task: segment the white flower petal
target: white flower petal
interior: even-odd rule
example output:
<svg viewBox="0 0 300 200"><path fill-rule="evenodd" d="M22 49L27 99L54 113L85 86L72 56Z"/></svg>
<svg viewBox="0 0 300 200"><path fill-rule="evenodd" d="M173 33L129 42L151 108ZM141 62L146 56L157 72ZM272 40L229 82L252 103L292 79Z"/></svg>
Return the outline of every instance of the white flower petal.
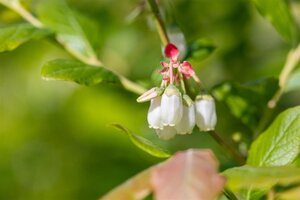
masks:
<svg viewBox="0 0 300 200"><path fill-rule="evenodd" d="M200 130L203 131L207 131L214 130L217 120L216 112L215 108L215 104L214 100L211 96L205 95L197 98L195 102L196 119L196 123Z"/></svg>
<svg viewBox="0 0 300 200"><path fill-rule="evenodd" d="M161 139L168 140L172 138L176 135L176 129L174 127L170 126L164 126L163 129L157 129L156 132L159 138Z"/></svg>
<svg viewBox="0 0 300 200"><path fill-rule="evenodd" d="M178 124L176 124L175 128L177 132L177 134L191 134L195 125L195 109L194 104L192 104L189 106L184 105L183 108L183 114L182 118Z"/></svg>
<svg viewBox="0 0 300 200"><path fill-rule="evenodd" d="M161 116L162 122L164 126L174 126L181 120L182 116L182 110L183 108L181 95L179 91L175 86L171 85L169 85L162 96L161 103Z"/></svg>
<svg viewBox="0 0 300 200"><path fill-rule="evenodd" d="M163 125L161 119L161 97L159 96L152 99L151 100L150 106L149 108L147 117L148 123L150 128L158 129L162 129L163 127Z"/></svg>

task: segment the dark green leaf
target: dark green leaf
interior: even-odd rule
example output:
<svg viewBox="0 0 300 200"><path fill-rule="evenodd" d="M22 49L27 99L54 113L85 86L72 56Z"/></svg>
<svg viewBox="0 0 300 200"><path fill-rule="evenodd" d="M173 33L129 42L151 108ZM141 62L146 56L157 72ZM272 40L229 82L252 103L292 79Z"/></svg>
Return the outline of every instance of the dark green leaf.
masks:
<svg viewBox="0 0 300 200"><path fill-rule="evenodd" d="M231 190L236 191L247 188L257 189L261 189L265 188L265 189L273 187L275 185L283 185L300 182L300 168L293 167L289 166L273 167L259 167L243 166L241 167L237 167L226 170L222 174L227 177L227 185Z"/></svg>
<svg viewBox="0 0 300 200"><path fill-rule="evenodd" d="M210 55L213 53L216 48L212 41L208 39L204 38L203 38L196 40L188 44L188 50L187 55L185 59L191 59L197 61L201 61L205 59Z"/></svg>
<svg viewBox="0 0 300 200"><path fill-rule="evenodd" d="M42 78L48 80L58 80L73 81L79 84L90 86L98 84L103 82L106 83L118 83L119 81L118 77L112 72L102 67L95 66L84 64L78 61L70 60L58 59L49 62L44 65L42 69Z"/></svg>
<svg viewBox="0 0 300 200"><path fill-rule="evenodd" d="M281 113L275 120L267 130L263 133L255 140L251 146L248 159L247 164L254 166L277 166L286 165L293 162L298 155L300 150L300 106L298 106L287 110Z"/></svg>
<svg viewBox="0 0 300 200"><path fill-rule="evenodd" d="M99 31L94 26L90 26L92 22L87 20L83 17L78 16L78 13L76 13L70 9L64 0L53 0L49 1L45 1L39 5L38 10L38 14L42 22L48 27L57 33L57 37L58 41L62 43L70 52L78 58L91 59L96 59L96 54L93 48L92 42L95 40L95 35Z"/></svg>
<svg viewBox="0 0 300 200"><path fill-rule="evenodd" d="M212 92L216 99L227 105L231 113L245 124L253 129L257 126L261 116L268 102L272 97L278 89L278 80L274 78L267 78L242 85L236 83L230 82L226 82L217 86L213 88Z"/></svg>
<svg viewBox="0 0 300 200"><path fill-rule="evenodd" d="M16 49L17 47L30 40L35 39L40 39L50 34L50 32L46 30L42 29L38 29L29 24L20 24L16 25L13 25L5 28L1 28L0 31L0 52L9 51Z"/></svg>
<svg viewBox="0 0 300 200"><path fill-rule="evenodd" d="M285 0L251 0L253 1L260 12L265 18L271 22L276 29L282 36L284 38L289 41L294 43L298 42L299 36L298 28L297 27L294 20L291 15L290 10Z"/></svg>
<svg viewBox="0 0 300 200"><path fill-rule="evenodd" d="M133 133L132 132L121 125L117 124L113 124L114 127L126 133L132 142L134 144L139 148L153 156L161 158L166 158L170 156L170 154L164 150L157 146L147 139Z"/></svg>

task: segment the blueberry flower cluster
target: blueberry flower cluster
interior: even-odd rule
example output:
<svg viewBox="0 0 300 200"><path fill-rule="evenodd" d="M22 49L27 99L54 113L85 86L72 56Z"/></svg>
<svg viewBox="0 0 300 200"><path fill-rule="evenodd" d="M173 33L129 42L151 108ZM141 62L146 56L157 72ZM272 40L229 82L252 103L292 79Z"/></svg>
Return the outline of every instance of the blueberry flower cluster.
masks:
<svg viewBox="0 0 300 200"><path fill-rule="evenodd" d="M178 59L179 52L176 46L172 44L168 44L165 49L165 56L170 59L169 63L161 62L163 68L160 73L163 75L161 87L156 87L149 90L139 97L136 101L141 102L150 101L150 106L147 117L150 128L153 128L161 139L167 140L172 138L177 134L191 134L195 125L197 125L201 131L207 131L214 130L217 120L215 109L215 103L213 97L207 94L201 94L196 97L194 102L185 92L184 79L192 78L197 81L199 81L198 77L196 76L191 64L189 62L185 61L181 63ZM181 90L177 87L181 85Z"/></svg>

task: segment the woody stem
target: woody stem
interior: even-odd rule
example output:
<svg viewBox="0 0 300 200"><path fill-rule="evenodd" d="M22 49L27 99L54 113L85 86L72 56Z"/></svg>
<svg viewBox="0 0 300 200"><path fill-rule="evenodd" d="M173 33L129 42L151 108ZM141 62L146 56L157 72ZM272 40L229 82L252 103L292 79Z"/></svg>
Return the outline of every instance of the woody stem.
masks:
<svg viewBox="0 0 300 200"><path fill-rule="evenodd" d="M154 14L155 20L156 25L157 29L159 35L163 45L166 46L169 42L169 40L164 23L161 16L158 6L156 2L156 0L148 0L148 2L151 8L152 13Z"/></svg>

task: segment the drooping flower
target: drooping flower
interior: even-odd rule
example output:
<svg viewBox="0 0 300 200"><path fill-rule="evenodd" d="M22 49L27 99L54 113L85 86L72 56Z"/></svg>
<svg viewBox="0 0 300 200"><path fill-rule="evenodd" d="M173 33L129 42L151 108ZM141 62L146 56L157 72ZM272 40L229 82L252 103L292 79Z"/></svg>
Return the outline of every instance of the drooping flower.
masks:
<svg viewBox="0 0 300 200"><path fill-rule="evenodd" d="M203 131L209 131L214 130L215 126L217 122L217 117L215 107L215 103L213 97L209 95L198 95L196 98L195 103L196 119L196 123L200 130Z"/></svg>
<svg viewBox="0 0 300 200"><path fill-rule="evenodd" d="M182 99L180 91L175 86L171 84L165 90L164 94L162 95L161 102L161 116L162 124L165 126L174 126L181 120L182 116L182 110L183 108L182 103Z"/></svg>
<svg viewBox="0 0 300 200"><path fill-rule="evenodd" d="M182 118L179 123L176 124L175 128L178 134L191 134L195 125L195 107L193 102L189 96L188 95L184 95L183 97L184 101L183 106L183 113Z"/></svg>
<svg viewBox="0 0 300 200"><path fill-rule="evenodd" d="M199 95L196 99L195 104L186 93L184 80L186 79L193 78L197 83L201 83L199 79L196 75L191 64L187 61L180 62L178 59L179 57L179 49L173 44L169 43L166 47L164 51L166 57L169 58L169 62L160 62L163 68L160 72L162 76L161 86L152 88L140 96L137 100L139 102L151 101L147 118L149 127L154 129L159 137L166 140L170 139L177 134L188 134L192 133L195 124L203 131L213 130L216 124L217 119L215 111L215 104L213 98L208 95ZM179 87L182 89L180 93Z"/></svg>
<svg viewBox="0 0 300 200"><path fill-rule="evenodd" d="M162 129L163 127L162 121L161 118L161 96L154 97L156 98L151 99L150 106L148 112L147 118L149 126L149 128L158 129Z"/></svg>
<svg viewBox="0 0 300 200"><path fill-rule="evenodd" d="M164 126L163 129L156 129L156 132L159 138L164 140L168 140L172 138L176 135L176 129L174 127L170 126Z"/></svg>

